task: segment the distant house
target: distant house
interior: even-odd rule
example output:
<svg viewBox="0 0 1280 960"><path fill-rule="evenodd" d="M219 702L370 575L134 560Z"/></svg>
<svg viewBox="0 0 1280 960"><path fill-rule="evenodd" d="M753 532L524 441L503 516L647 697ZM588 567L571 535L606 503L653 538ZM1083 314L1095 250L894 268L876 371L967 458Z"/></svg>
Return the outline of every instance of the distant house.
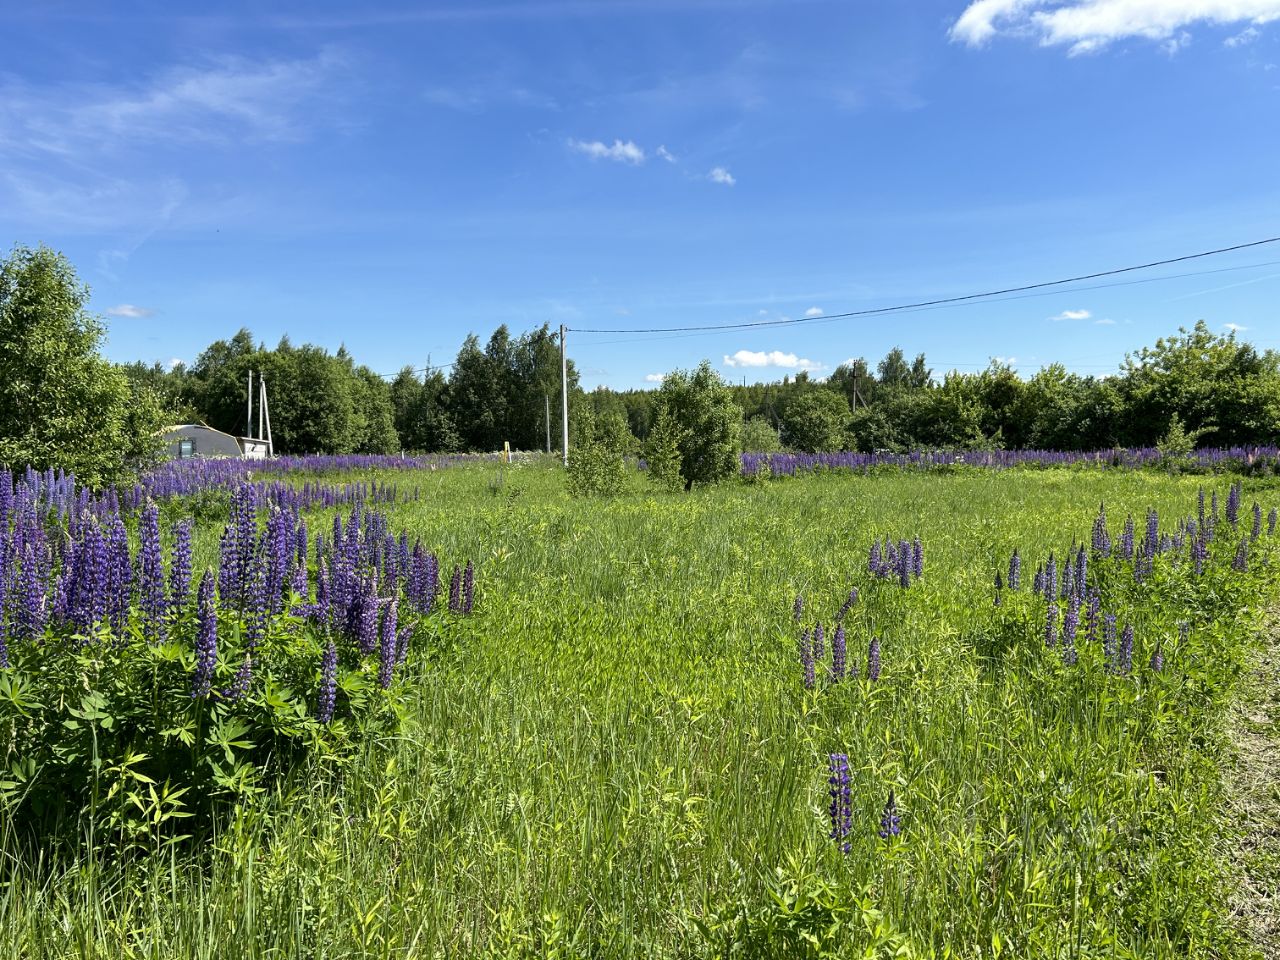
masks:
<svg viewBox="0 0 1280 960"><path fill-rule="evenodd" d="M183 424L169 427L162 432L168 459L215 458L230 457L235 458L262 459L267 456L268 445L266 440L233 436L203 424Z"/></svg>

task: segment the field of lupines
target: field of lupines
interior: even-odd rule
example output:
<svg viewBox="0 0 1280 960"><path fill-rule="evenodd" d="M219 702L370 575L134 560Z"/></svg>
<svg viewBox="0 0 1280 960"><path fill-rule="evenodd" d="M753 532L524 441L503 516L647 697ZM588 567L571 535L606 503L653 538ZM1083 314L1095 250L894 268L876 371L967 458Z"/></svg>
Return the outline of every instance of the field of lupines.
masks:
<svg viewBox="0 0 1280 960"><path fill-rule="evenodd" d="M635 487L617 500L570 500L554 465L456 465L432 471L369 463L327 472L235 478L177 493L87 498L55 478L29 478L3 505L5 670L0 671L0 733L6 744L0 954L25 957L504 956L544 957L1250 956L1227 906L1236 836L1222 772L1231 750L1223 722L1276 589L1275 481L1083 469L836 472L673 495Z"/></svg>

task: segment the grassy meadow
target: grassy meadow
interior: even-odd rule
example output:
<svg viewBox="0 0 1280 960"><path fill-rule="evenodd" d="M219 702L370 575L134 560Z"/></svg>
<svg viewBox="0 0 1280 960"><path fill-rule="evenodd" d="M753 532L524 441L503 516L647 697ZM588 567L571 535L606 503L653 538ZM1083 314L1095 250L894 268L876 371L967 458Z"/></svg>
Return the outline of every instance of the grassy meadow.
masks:
<svg viewBox="0 0 1280 960"><path fill-rule="evenodd" d="M829 473L666 495L642 483L618 499L570 499L554 465L471 466L379 475L420 497L383 506L393 529L476 564L476 613L409 663L412 707L399 731L370 743L349 763L307 766L228 820L210 843L143 856L7 861L0 893L0 957L264 958L269 957L1249 957L1227 907L1233 837L1221 771L1231 751L1224 720L1274 592L1273 540L1263 533L1242 577L1229 569L1239 536L1221 535L1204 578L1161 555L1144 585L1113 560L1090 565L1120 623L1135 627L1131 674L1108 673L1100 645L1078 638L1079 663L1069 666L1043 640L1046 604L1030 590L1037 562L1088 540L1101 502L1114 539L1130 513L1141 533L1150 507L1166 532L1194 513L1201 485L1225 499L1230 479L1116 470ZM861 593L843 621L857 678L806 689L796 647L801 629L833 622L853 586ZM922 541L925 572L909 589L868 573L868 548L885 537ZM829 836L828 755L848 755L853 817L847 852ZM1245 481L1241 528L1253 503L1280 505L1280 486L1252 478ZM1023 586L995 605L993 582L1020 548ZM203 520L196 534L197 567L215 562L220 521ZM898 836L877 835L891 788L902 820ZM882 675L867 680L868 643L880 638ZM1159 643L1164 669L1148 665Z"/></svg>

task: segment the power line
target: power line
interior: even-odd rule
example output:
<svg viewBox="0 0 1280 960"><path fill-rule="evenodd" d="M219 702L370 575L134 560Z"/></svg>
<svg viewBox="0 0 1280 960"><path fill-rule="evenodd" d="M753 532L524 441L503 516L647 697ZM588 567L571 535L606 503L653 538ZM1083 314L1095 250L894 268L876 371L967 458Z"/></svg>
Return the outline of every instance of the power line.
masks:
<svg viewBox="0 0 1280 960"><path fill-rule="evenodd" d="M1073 293L1137 285L1263 268L1280 264L1280 260L1271 260L1251 264L1197 271L1190 271L1138 279L1096 284L1074 288ZM634 337L616 340L591 342L592 347L616 344L643 343L692 338L714 335L717 330L702 330L697 332L645 337ZM1005 303L1056 295L1056 291L1047 291L1007 296L985 302L989 303ZM903 307L895 312L902 314L944 309L964 305L957 303L944 303L925 307ZM825 315L805 319L816 324L840 319L839 315Z"/></svg>
<svg viewBox="0 0 1280 960"><path fill-rule="evenodd" d="M1263 239L1172 258L1066 278L965 295L848 312L820 317L807 317L722 324L658 328L624 328L592 329L568 328L571 332L589 334L673 333L786 326L807 323L886 314L978 300L1058 286L1180 263L1280 242L1280 236Z"/></svg>
<svg viewBox="0 0 1280 960"><path fill-rule="evenodd" d="M456 362L449 362L449 363L418 368L413 368L409 371L414 374L426 373L449 368L455 365ZM376 376L384 379L395 378L405 371L402 370L395 373L383 374L373 374Z"/></svg>

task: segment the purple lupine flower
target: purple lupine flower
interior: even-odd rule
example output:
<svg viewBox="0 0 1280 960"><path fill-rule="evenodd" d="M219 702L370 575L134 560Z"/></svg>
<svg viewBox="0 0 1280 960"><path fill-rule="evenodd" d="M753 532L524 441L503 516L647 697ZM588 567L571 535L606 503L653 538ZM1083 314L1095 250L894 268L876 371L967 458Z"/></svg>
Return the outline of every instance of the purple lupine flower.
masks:
<svg viewBox="0 0 1280 960"><path fill-rule="evenodd" d="M1059 598L1064 599L1073 593L1076 585L1076 577L1074 563L1074 556L1072 551L1068 551L1068 558L1063 572L1062 583L1059 593Z"/></svg>
<svg viewBox="0 0 1280 960"><path fill-rule="evenodd" d="M154 502L149 502L143 511L140 522L139 576L144 632L146 639L152 643L163 642L166 636L164 620L167 608L159 525L159 511Z"/></svg>
<svg viewBox="0 0 1280 960"><path fill-rule="evenodd" d="M463 592L462 613L469 614L473 611L474 595L474 569L472 561L468 560L463 573Z"/></svg>
<svg viewBox="0 0 1280 960"><path fill-rule="evenodd" d="M912 567L912 547L908 541L904 540L899 543L897 571L900 586L907 588L911 585Z"/></svg>
<svg viewBox="0 0 1280 960"><path fill-rule="evenodd" d="M396 666L402 665L406 662L409 650L409 645L412 638L413 630L412 625L406 624L399 628L397 637L396 658Z"/></svg>
<svg viewBox="0 0 1280 960"><path fill-rule="evenodd" d="M1193 563L1194 575L1198 578L1203 572L1204 564L1207 557L1207 552L1205 540L1199 536L1193 539L1191 547L1191 554Z"/></svg>
<svg viewBox="0 0 1280 960"><path fill-rule="evenodd" d="M357 595L357 603L353 605L355 612L355 633L358 649L362 655L370 655L378 646L378 614L379 602L375 583L370 580L364 586L362 592Z"/></svg>
<svg viewBox="0 0 1280 960"><path fill-rule="evenodd" d="M1020 582L1021 560L1018 548L1015 547L1009 562L1007 582L1008 588L1012 591L1018 591L1020 588Z"/></svg>
<svg viewBox="0 0 1280 960"><path fill-rule="evenodd" d="M1249 568L1248 561L1248 546L1249 542L1247 538L1241 540L1232 563L1232 569L1238 572L1247 572Z"/></svg>
<svg viewBox="0 0 1280 960"><path fill-rule="evenodd" d="M873 682L880 678L881 670L881 645L878 637L873 636L869 645L867 675L869 680Z"/></svg>
<svg viewBox="0 0 1280 960"><path fill-rule="evenodd" d="M387 609L383 620L379 670L379 684L384 689L388 689L391 684L398 653L398 641L397 602L393 599L387 605Z"/></svg>
<svg viewBox="0 0 1280 960"><path fill-rule="evenodd" d="M220 695L223 700L236 701L243 699L249 691L252 677L252 658L251 654L246 653L241 665L234 676L231 685L223 690Z"/></svg>
<svg viewBox="0 0 1280 960"><path fill-rule="evenodd" d="M803 628L797 640L797 662L803 664L808 655L807 652L810 634L808 628Z"/></svg>
<svg viewBox="0 0 1280 960"><path fill-rule="evenodd" d="M1211 491L1210 510L1210 520L1215 523L1216 523L1218 516L1218 497L1216 491Z"/></svg>
<svg viewBox="0 0 1280 960"><path fill-rule="evenodd" d="M1239 512L1242 490L1242 483L1238 481L1231 485L1226 502L1225 515L1228 522L1235 526L1238 522Z"/></svg>
<svg viewBox="0 0 1280 960"><path fill-rule="evenodd" d="M461 576L462 578L461 568L455 564L450 584L449 605L449 612L458 614L461 610Z"/></svg>
<svg viewBox="0 0 1280 960"><path fill-rule="evenodd" d="M1149 667L1152 672L1157 673L1162 672L1164 664L1164 656L1161 643L1157 643L1156 647L1149 661Z"/></svg>
<svg viewBox="0 0 1280 960"><path fill-rule="evenodd" d="M434 553L427 553L425 564L426 590L426 599L423 612L429 614L434 604L435 597L439 595L440 590L439 564L438 559Z"/></svg>
<svg viewBox="0 0 1280 960"><path fill-rule="evenodd" d="M813 659L820 664L824 659L825 653L825 635L822 623L815 624L813 632Z"/></svg>
<svg viewBox="0 0 1280 960"><path fill-rule="evenodd" d="M335 644L330 641L322 658L317 718L322 724L328 724L333 718L336 701L337 685L337 652Z"/></svg>
<svg viewBox="0 0 1280 960"><path fill-rule="evenodd" d="M1077 663L1077 652L1075 643L1078 627L1080 601L1078 596L1073 596L1068 603L1063 622L1062 633L1062 657L1064 664L1069 666Z"/></svg>
<svg viewBox="0 0 1280 960"><path fill-rule="evenodd" d="M858 590L855 586L850 591L846 599L842 605L836 617L837 623L841 623L849 611L857 601L858 597Z"/></svg>
<svg viewBox="0 0 1280 960"><path fill-rule="evenodd" d="M845 631L843 625L838 623L833 636L832 645L832 660L831 677L833 681L838 682L844 679L847 666L847 651Z"/></svg>
<svg viewBox="0 0 1280 960"><path fill-rule="evenodd" d="M881 576L882 561L882 557L880 545L878 541L873 541L870 551L868 565L870 573L876 576Z"/></svg>
<svg viewBox="0 0 1280 960"><path fill-rule="evenodd" d="M1076 582L1075 593L1077 597L1084 597L1087 592L1087 559L1088 555L1082 543L1078 551L1076 562Z"/></svg>
<svg viewBox="0 0 1280 960"><path fill-rule="evenodd" d="M1274 534L1278 519L1280 519L1280 512L1274 507L1270 509L1268 514L1267 527L1267 532L1269 536Z"/></svg>
<svg viewBox="0 0 1280 960"><path fill-rule="evenodd" d="M1104 502L1100 507L1099 513L1094 523L1092 538L1092 548L1096 555L1102 558L1109 557L1111 549L1111 542L1108 531Z"/></svg>
<svg viewBox="0 0 1280 960"><path fill-rule="evenodd" d="M1158 543L1159 539L1159 535L1158 531L1159 523L1158 513L1154 508L1150 508L1147 514L1146 537L1147 542L1150 548L1154 548Z"/></svg>
<svg viewBox="0 0 1280 960"><path fill-rule="evenodd" d="M1002 596L1003 582L1001 574L998 570L995 575L994 584L995 589L994 596L994 606L1000 606L1002 602Z"/></svg>
<svg viewBox="0 0 1280 960"><path fill-rule="evenodd" d="M878 832L880 838L886 840L894 836L898 836L901 830L900 817L897 810L894 792L891 788L886 804L883 809Z"/></svg>
<svg viewBox="0 0 1280 960"><path fill-rule="evenodd" d="M813 689L816 685L816 673L814 651L809 636L809 632L804 630L801 637L801 660L803 668L803 680L805 689Z"/></svg>
<svg viewBox="0 0 1280 960"><path fill-rule="evenodd" d="M1038 564L1036 573L1033 579L1033 592L1037 595L1044 593L1045 585L1045 581L1043 567Z"/></svg>
<svg viewBox="0 0 1280 960"><path fill-rule="evenodd" d="M1205 491L1203 487L1200 487L1198 493L1198 527L1202 530L1205 526L1206 517L1205 498Z"/></svg>
<svg viewBox="0 0 1280 960"><path fill-rule="evenodd" d="M830 754L829 759L829 816L831 827L829 837L840 845L842 852L849 853L851 845L847 838L851 832L852 818L851 785L847 754Z"/></svg>
<svg viewBox="0 0 1280 960"><path fill-rule="evenodd" d="M1047 613L1044 634L1045 642L1045 646L1049 648L1055 647L1057 642L1057 630L1058 608L1056 601L1050 601L1047 608Z"/></svg>
<svg viewBox="0 0 1280 960"><path fill-rule="evenodd" d="M1126 624L1121 634L1120 644L1118 654L1118 669L1121 674L1128 675L1132 670L1132 658L1134 638L1134 630L1131 624Z"/></svg>
<svg viewBox="0 0 1280 960"><path fill-rule="evenodd" d="M1044 591L1046 600L1051 601L1057 598L1059 585L1057 563L1052 550L1046 563L1044 582Z"/></svg>
<svg viewBox="0 0 1280 960"><path fill-rule="evenodd" d="M1104 617L1103 643L1104 660L1109 673L1117 672L1118 667L1116 643L1116 615L1107 613Z"/></svg>
<svg viewBox="0 0 1280 960"><path fill-rule="evenodd" d="M197 593L197 619L196 664L193 680L192 698L206 698L210 693L217 660L217 613L214 601L214 589L212 576L207 569L201 580Z"/></svg>
<svg viewBox="0 0 1280 960"><path fill-rule="evenodd" d="M1251 539L1256 540L1261 535L1262 523L1262 513L1260 504L1255 501L1252 508L1252 512L1253 520L1251 534Z"/></svg>
<svg viewBox="0 0 1280 960"><path fill-rule="evenodd" d="M1120 553L1122 557L1125 561L1132 561L1134 553L1134 525L1132 516L1127 516L1125 522L1124 528L1121 540Z"/></svg>
<svg viewBox="0 0 1280 960"><path fill-rule="evenodd" d="M793 621L798 623L801 619L804 607L803 595L797 595L794 600L792 614L793 612Z"/></svg>
<svg viewBox="0 0 1280 960"><path fill-rule="evenodd" d="M189 595L192 569L191 546L192 522L188 519L183 519L175 529L175 540L169 578L169 603L170 615L175 617L179 615L185 606Z"/></svg>
<svg viewBox="0 0 1280 960"><path fill-rule="evenodd" d="M923 552L921 540L917 537L913 542L912 555L912 570L914 577L918 579L922 577L923 573Z"/></svg>

